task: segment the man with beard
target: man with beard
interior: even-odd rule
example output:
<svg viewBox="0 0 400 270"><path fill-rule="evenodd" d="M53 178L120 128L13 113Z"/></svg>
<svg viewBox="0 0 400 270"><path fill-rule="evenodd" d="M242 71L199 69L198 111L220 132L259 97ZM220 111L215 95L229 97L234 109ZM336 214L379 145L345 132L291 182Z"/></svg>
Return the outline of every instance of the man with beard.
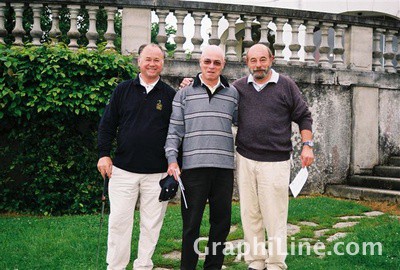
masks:
<svg viewBox="0 0 400 270"><path fill-rule="evenodd" d="M290 178L290 157L292 149L291 136L292 121L298 124L300 130L303 146L300 158L303 167L311 165L314 159L313 151L312 120L310 111L297 86L293 80L286 76L279 74L271 68L274 58L270 49L263 44L256 44L249 49L246 61L251 74L232 83L238 90L240 99L239 106L238 132L236 137L237 155L237 176L240 199L241 217L245 240L249 245L249 251L245 258L250 270L265 269L271 270L288 268L285 263L287 248L288 187ZM268 255L265 247L265 229L268 236Z"/></svg>

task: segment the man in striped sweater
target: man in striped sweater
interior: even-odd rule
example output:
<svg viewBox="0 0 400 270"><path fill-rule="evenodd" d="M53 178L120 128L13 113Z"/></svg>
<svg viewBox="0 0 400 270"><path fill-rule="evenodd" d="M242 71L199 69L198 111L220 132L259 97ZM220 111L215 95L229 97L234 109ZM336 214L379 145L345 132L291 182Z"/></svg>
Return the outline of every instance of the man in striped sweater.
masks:
<svg viewBox="0 0 400 270"><path fill-rule="evenodd" d="M169 164L168 173L176 176L180 169L177 162L178 151L183 139L183 151L182 180L184 185L188 208L182 203L181 207L183 223L181 270L195 270L198 260L198 241L201 222L207 199L210 207L210 226L208 246L208 254L205 260L204 269L221 269L224 259L223 250L225 241L230 229L231 215L231 202L233 189L234 145L231 127L237 116L238 94L235 88L231 86L221 74L225 64L224 55L222 49L214 45L204 48L200 61L201 73L197 75L192 85L178 91L173 102L173 109L165 149L167 159Z"/></svg>

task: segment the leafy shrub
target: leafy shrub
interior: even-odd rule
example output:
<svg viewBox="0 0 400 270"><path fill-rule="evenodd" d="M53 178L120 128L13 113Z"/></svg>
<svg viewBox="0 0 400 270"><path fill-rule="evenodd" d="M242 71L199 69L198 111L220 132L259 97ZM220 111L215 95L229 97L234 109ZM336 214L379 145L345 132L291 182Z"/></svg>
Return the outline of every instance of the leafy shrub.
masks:
<svg viewBox="0 0 400 270"><path fill-rule="evenodd" d="M106 103L112 91L118 83L134 76L137 72L130 58L113 52L103 50L95 51L80 50L72 53L64 44L56 46L22 47L0 47L0 130L0 212L19 212L41 214L63 214L92 213L99 210L102 181L96 168L97 160L97 125Z"/></svg>

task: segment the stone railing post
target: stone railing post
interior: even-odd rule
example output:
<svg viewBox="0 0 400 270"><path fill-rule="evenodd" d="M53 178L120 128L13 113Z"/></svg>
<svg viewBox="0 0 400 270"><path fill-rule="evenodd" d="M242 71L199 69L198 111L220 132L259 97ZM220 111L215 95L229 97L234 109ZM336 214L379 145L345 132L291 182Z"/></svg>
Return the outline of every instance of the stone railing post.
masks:
<svg viewBox="0 0 400 270"><path fill-rule="evenodd" d="M338 69L342 69L345 68L344 59L343 60L344 48L342 43L343 35L344 37L344 32L348 25L344 24L337 24L334 29L335 29L335 37L333 53L334 53L333 67Z"/></svg>
<svg viewBox="0 0 400 270"><path fill-rule="evenodd" d="M13 30L12 29L12 34L15 38L13 45L20 46L24 45L23 44L23 38L26 32L25 31L23 27L22 16L23 18L24 4L22 3L12 3L11 5L13 8L15 12L15 26Z"/></svg>
<svg viewBox="0 0 400 270"><path fill-rule="evenodd" d="M320 54L319 65L320 66L324 68L330 68L332 65L329 61L328 55L329 57L330 48L328 42L328 34L329 28L333 26L333 23L321 22L319 26L320 26L321 32L321 44L319 50Z"/></svg>
<svg viewBox="0 0 400 270"><path fill-rule="evenodd" d="M176 49L174 54L174 58L184 60L186 57L185 51L183 48L183 44L185 43L186 39L183 32L183 24L184 18L188 15L187 11L175 10L174 14L177 20L177 29L176 34L174 40L176 44Z"/></svg>
<svg viewBox="0 0 400 270"><path fill-rule="evenodd" d="M201 36L201 22L205 14L202 12L194 12L193 11L192 16L194 20L194 35L191 40L193 45L194 45L194 48L192 52L192 59L200 59L201 55L201 51L200 47L203 41L203 39Z"/></svg>
<svg viewBox="0 0 400 270"><path fill-rule="evenodd" d="M284 47L285 49L285 45L283 41L283 28L287 21L287 19L281 18L274 18L273 22L274 22L276 26L275 43L274 42L273 47L275 50L275 63L279 65L280 64L286 64L286 61L284 60L283 51Z"/></svg>
<svg viewBox="0 0 400 270"><path fill-rule="evenodd" d="M374 71L384 71L383 64L381 62L383 54L382 50L381 49L381 44L382 36L385 30L381 28L375 28L373 32L373 61L372 66Z"/></svg>
<svg viewBox="0 0 400 270"><path fill-rule="evenodd" d="M253 16L250 16L244 15L243 18L245 30L244 28L244 37L242 45L243 45L244 49L244 51L242 57L243 61L245 61L247 54L247 52L249 49L254 43L253 39L252 38L252 23L255 19L257 17Z"/></svg>
<svg viewBox="0 0 400 270"><path fill-rule="evenodd" d="M290 46L289 44L289 48L292 53L288 63L292 65L296 65L296 66L300 65L300 58L298 53L301 47L298 37L299 30L299 26L305 21L301 20L292 19L288 21L292 29L292 40Z"/></svg>
<svg viewBox="0 0 400 270"><path fill-rule="evenodd" d="M62 34L59 27L60 18L59 13L60 13L61 5L49 5L49 7L51 10L52 20L52 24L51 29L49 32L49 36L51 40L52 44L54 44L58 43L59 39L59 38L61 35Z"/></svg>
<svg viewBox="0 0 400 270"><path fill-rule="evenodd" d="M395 56L394 52L393 51L393 38L397 31L393 30L387 30L385 34L386 40L385 52L384 52L383 56L385 60L384 67L385 71L391 73L395 73L397 72L393 64L393 60Z"/></svg>
<svg viewBox="0 0 400 270"><path fill-rule="evenodd" d="M222 16L222 13L217 13L211 12L209 15L209 17L211 21L211 34L209 40L209 44L212 45L218 45L220 44L220 40L218 37L218 23Z"/></svg>
<svg viewBox="0 0 400 270"><path fill-rule="evenodd" d="M268 35L270 30L268 27L269 23L272 21L272 17L262 16L261 15L258 19L258 20L260 24L260 38L259 42L260 44L264 44L265 46L270 47L270 43L268 39Z"/></svg>
<svg viewBox="0 0 400 270"><path fill-rule="evenodd" d="M397 54L396 56L397 64L396 68L398 73L400 73L400 32L399 30L397 37Z"/></svg>
<svg viewBox="0 0 400 270"><path fill-rule="evenodd" d="M226 54L226 59L229 61L238 61L238 57L236 52L235 50L237 43L235 32L236 30L236 22L239 17L238 15L234 14L228 14L227 13L226 18L228 21L229 26L228 27L228 36L226 42L227 49Z"/></svg>
<svg viewBox="0 0 400 270"><path fill-rule="evenodd" d="M148 44L151 40L151 10L147 9L127 8L125 7L122 12L122 23L121 46L121 53L125 55L130 54L136 55L140 46L143 44ZM111 8L116 11L116 7L109 7Z"/></svg>
<svg viewBox="0 0 400 270"><path fill-rule="evenodd" d="M80 7L79 5L68 5L67 8L69 9L70 17L70 28L68 32L67 33L68 38L70 39L70 43L68 45L69 48L73 50L77 50L79 46L77 42L78 39L81 35L77 28L77 17L79 13Z"/></svg>
<svg viewBox="0 0 400 270"><path fill-rule="evenodd" d="M89 26L88 31L86 34L88 41L87 49L89 50L93 50L97 49L96 41L97 41L99 35L97 31L96 24L96 15L99 9L99 7L97 6L89 6L85 7L87 8L89 16Z"/></svg>
<svg viewBox="0 0 400 270"><path fill-rule="evenodd" d="M169 13L169 10L157 10L156 13L159 19L159 24L158 22L159 30L156 39L158 43L162 48L165 52L166 50L165 45L167 41L166 25L165 20Z"/></svg>
<svg viewBox="0 0 400 270"><path fill-rule="evenodd" d="M41 29L40 23L40 19L41 13L43 6L42 4L31 4L32 9L33 13L33 24L32 29L30 32L30 34L32 38L32 44L36 46L40 46L41 44L41 38L43 34L43 32Z"/></svg>
<svg viewBox="0 0 400 270"><path fill-rule="evenodd" d="M5 18L4 13L6 4L4 3L0 3L0 44L5 44L4 38L7 36L7 30L5 28L5 22L4 24Z"/></svg>
<svg viewBox="0 0 400 270"><path fill-rule="evenodd" d="M305 64L308 66L317 66L314 55L313 55L315 51L316 47L314 43L314 30L317 25L319 25L319 22L315 21L306 21L305 25L306 27L305 40L305 44L304 48L305 52Z"/></svg>
<svg viewBox="0 0 400 270"><path fill-rule="evenodd" d="M114 26L115 19L115 15L117 11L117 8L115 7L105 7L105 8L107 15L107 30L105 34L104 33L104 37L107 42L105 49L110 50L114 50L115 48L114 42L117 36ZM139 36L140 36L140 34L136 34ZM121 51L122 53L122 48Z"/></svg>

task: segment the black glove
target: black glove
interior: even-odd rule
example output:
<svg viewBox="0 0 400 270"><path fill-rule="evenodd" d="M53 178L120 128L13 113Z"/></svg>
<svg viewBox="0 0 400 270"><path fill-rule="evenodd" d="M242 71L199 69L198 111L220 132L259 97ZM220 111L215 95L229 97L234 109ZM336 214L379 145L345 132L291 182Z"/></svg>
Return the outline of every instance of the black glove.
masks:
<svg viewBox="0 0 400 270"><path fill-rule="evenodd" d="M166 177L161 180L160 179L159 185L160 183L161 191L159 197L159 201L167 201L175 197L176 194L178 189L178 182L173 178L175 177L171 176L167 175Z"/></svg>

